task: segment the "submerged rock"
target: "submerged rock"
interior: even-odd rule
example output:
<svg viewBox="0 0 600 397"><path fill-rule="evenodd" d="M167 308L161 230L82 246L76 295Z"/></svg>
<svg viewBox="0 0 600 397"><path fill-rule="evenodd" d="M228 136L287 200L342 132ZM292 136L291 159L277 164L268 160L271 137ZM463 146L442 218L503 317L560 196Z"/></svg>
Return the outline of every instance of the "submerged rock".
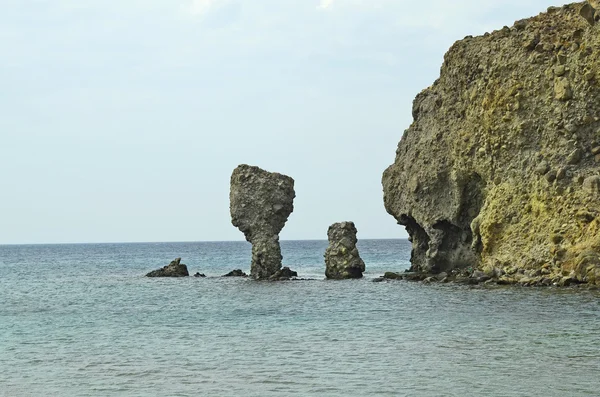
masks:
<svg viewBox="0 0 600 397"><path fill-rule="evenodd" d="M385 272L384 276L382 277L383 279L398 280L402 280L404 277L402 273L392 272Z"/></svg>
<svg viewBox="0 0 600 397"><path fill-rule="evenodd" d="M232 172L230 190L230 211L233 225L243 232L247 241L252 244L251 276L256 279L268 279L281 269L282 256L279 241L279 234L293 210L293 201L295 197L294 182L292 178L282 174L269 172L254 166L240 165Z"/></svg>
<svg viewBox="0 0 600 397"><path fill-rule="evenodd" d="M248 275L240 269L236 269L222 276L223 277L248 277Z"/></svg>
<svg viewBox="0 0 600 397"><path fill-rule="evenodd" d="M330 279L350 279L361 278L365 269L365 264L360 257L356 246L357 240L357 230L353 222L342 222L333 224L328 228L328 235L329 245L325 251L326 277Z"/></svg>
<svg viewBox="0 0 600 397"><path fill-rule="evenodd" d="M194 274L194 277L200 278L204 278L207 276L204 274L202 274L198 272Z"/></svg>
<svg viewBox="0 0 600 397"><path fill-rule="evenodd" d="M567 5L518 22L511 28L506 28L478 37L468 37L455 43L445 55L439 79L416 96L412 108L413 122L403 135L397 148L395 162L384 172L382 180L386 210L408 231L412 242L411 271L434 274L458 268L540 269L547 264L552 266L547 277L557 284L570 284L572 279L596 283L596 272L600 265L579 266L581 253L592 251L598 258L600 251L600 159L596 160L595 148L600 146L600 34L600 24L596 23L597 11L589 9L598 2L590 2L582 11L583 3ZM569 280L557 279L560 273L576 272ZM501 281L509 283L516 277L509 273ZM471 279L484 280L483 276Z"/></svg>
<svg viewBox="0 0 600 397"><path fill-rule="evenodd" d="M163 268L155 270L146 274L146 277L184 277L189 276L188 270L186 265L180 263L182 258L176 258L175 260L171 261L169 265L163 267Z"/></svg>

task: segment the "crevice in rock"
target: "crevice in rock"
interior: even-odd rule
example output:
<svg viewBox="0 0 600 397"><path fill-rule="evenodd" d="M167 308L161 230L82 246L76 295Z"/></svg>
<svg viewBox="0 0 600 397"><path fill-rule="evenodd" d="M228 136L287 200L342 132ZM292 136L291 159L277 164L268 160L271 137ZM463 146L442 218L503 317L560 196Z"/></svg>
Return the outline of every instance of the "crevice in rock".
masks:
<svg viewBox="0 0 600 397"><path fill-rule="evenodd" d="M427 267L427 253L429 249L429 243L430 239L429 236L421 225L412 217L406 214L402 214L398 221L399 224L405 226L406 230L409 235L409 240L412 244L411 257L411 271L424 271Z"/></svg>
<svg viewBox="0 0 600 397"><path fill-rule="evenodd" d="M456 225L447 220L442 220L434 224L430 233L431 237L430 248L428 253L429 261L429 272L434 273L438 273L451 270L457 268L462 268L474 265L476 254L472 251L471 246L473 236L469 226L463 228Z"/></svg>
<svg viewBox="0 0 600 397"><path fill-rule="evenodd" d="M482 250L482 246L477 219L485 202L485 192L486 184L482 178L478 173L473 173L466 181L461 192L461 201L457 217L459 226L466 235L464 242L471 245L471 249L478 260Z"/></svg>
<svg viewBox="0 0 600 397"><path fill-rule="evenodd" d="M472 229L472 224L479 214L484 203L485 197L485 183L479 174L474 173L465 178L459 185L459 203L457 212L454 220L442 219L429 226L419 224L414 217L404 214L399 218L399 223L405 226L412 242L411 263L411 271L430 273L438 273L454 269L475 266L479 263L481 251L481 241L477 228Z"/></svg>
<svg viewBox="0 0 600 397"><path fill-rule="evenodd" d="M470 228L471 223L479 214L484 203L485 198L484 195L485 183L478 173L473 173L466 181L462 187L461 196L461 201L458 213L458 223L461 228Z"/></svg>
<svg viewBox="0 0 600 397"><path fill-rule="evenodd" d="M438 248L443 251L447 251L456 249L461 242L467 242L462 239L468 240L469 244L472 237L469 229L468 233L459 227L446 220L442 220L433 225L433 228L441 232L442 238Z"/></svg>

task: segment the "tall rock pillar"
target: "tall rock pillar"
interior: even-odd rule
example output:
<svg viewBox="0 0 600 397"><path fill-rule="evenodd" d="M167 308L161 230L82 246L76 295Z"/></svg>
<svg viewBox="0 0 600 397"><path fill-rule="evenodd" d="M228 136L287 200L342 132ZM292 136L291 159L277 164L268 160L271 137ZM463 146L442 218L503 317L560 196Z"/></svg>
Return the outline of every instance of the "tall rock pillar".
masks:
<svg viewBox="0 0 600 397"><path fill-rule="evenodd" d="M247 241L252 244L251 276L256 279L267 279L281 269L282 258L279 241L279 234L293 210L293 201L295 197L294 181L291 177L277 173L272 173L255 166L244 165L238 166L232 173L230 188L230 211L233 225L243 232Z"/></svg>

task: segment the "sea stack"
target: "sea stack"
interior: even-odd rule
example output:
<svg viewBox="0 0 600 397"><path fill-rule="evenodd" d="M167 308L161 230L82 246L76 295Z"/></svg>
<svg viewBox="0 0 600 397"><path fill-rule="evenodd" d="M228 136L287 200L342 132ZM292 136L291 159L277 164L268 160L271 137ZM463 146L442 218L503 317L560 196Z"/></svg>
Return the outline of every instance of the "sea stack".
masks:
<svg viewBox="0 0 600 397"><path fill-rule="evenodd" d="M330 226L328 230L328 237L329 245L325 251L326 277L330 279L351 279L362 278L365 270L365 265L359 254L358 250L356 246L357 240L357 230L353 222L345 222L335 223Z"/></svg>
<svg viewBox="0 0 600 397"><path fill-rule="evenodd" d="M255 279L268 279L281 269L282 258L279 240L279 234L293 210L293 201L295 197L294 181L291 177L277 173L271 173L258 167L243 164L237 167L232 173L230 188L230 211L233 225L243 232L247 241L252 244L251 276Z"/></svg>
<svg viewBox="0 0 600 397"><path fill-rule="evenodd" d="M171 261L169 265L163 267L163 268L155 270L146 274L146 277L185 277L189 276L188 270L186 265L180 263L182 258L176 258L175 260Z"/></svg>
<svg viewBox="0 0 600 397"><path fill-rule="evenodd" d="M403 135L397 148L395 162L383 173L384 206L408 232L412 240L411 271L426 273L439 273L457 269L478 269L488 275L501 274L501 281L514 282L526 275L549 284L587 283L600 285L600 181L600 68L600 25L597 21L597 0L550 8L537 16L517 21L514 25L477 37L469 36L455 43L445 55L439 79L416 96L412 108L413 122Z"/></svg>

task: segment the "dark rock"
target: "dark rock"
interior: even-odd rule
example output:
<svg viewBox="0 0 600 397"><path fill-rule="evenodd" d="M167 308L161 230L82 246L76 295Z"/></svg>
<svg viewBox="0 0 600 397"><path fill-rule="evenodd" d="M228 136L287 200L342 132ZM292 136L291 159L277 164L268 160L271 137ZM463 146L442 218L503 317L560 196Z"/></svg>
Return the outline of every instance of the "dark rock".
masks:
<svg viewBox="0 0 600 397"><path fill-rule="evenodd" d="M384 279L397 280L402 280L403 278L403 274L399 273L391 272L385 272L384 276L383 277Z"/></svg>
<svg viewBox="0 0 600 397"><path fill-rule="evenodd" d="M455 283L460 284L478 284L478 283L477 279L474 279L469 277L461 276L457 276L454 281Z"/></svg>
<svg viewBox="0 0 600 397"><path fill-rule="evenodd" d="M580 14L590 25L594 25L596 23L595 12L596 11L589 3L585 3L580 10Z"/></svg>
<svg viewBox="0 0 600 397"><path fill-rule="evenodd" d="M557 174L554 170L550 170L545 176L545 179L550 183L551 183L557 179Z"/></svg>
<svg viewBox="0 0 600 397"><path fill-rule="evenodd" d="M568 155L567 159L567 163L571 165L573 165L577 164L581 161L582 155L582 151L579 149L575 149Z"/></svg>
<svg viewBox="0 0 600 397"><path fill-rule="evenodd" d="M584 179L583 184L583 188L586 192L591 194L592 195L598 195L599 192L600 194L600 176L596 175L594 175Z"/></svg>
<svg viewBox="0 0 600 397"><path fill-rule="evenodd" d="M248 277L248 275L240 269L236 269L222 276L223 277Z"/></svg>
<svg viewBox="0 0 600 397"><path fill-rule="evenodd" d="M384 277L379 277L374 279L371 281L377 283L382 282L386 280Z"/></svg>
<svg viewBox="0 0 600 397"><path fill-rule="evenodd" d="M289 267L283 267L283 268L279 270L268 279L271 281L283 281L292 279L293 277L297 277L298 275L296 271L292 271Z"/></svg>
<svg viewBox="0 0 600 397"><path fill-rule="evenodd" d="M484 272L479 270L474 270L470 277L470 278L476 280L477 283L482 283L487 281L493 278Z"/></svg>
<svg viewBox="0 0 600 397"><path fill-rule="evenodd" d="M198 272L194 274L194 278L195 277L205 278L207 276L204 274L202 274Z"/></svg>
<svg viewBox="0 0 600 397"><path fill-rule="evenodd" d="M247 241L252 244L251 276L256 279L268 279L281 269L282 256L279 241L279 234L293 210L293 201L295 197L294 180L287 176L277 173L271 173L254 166L240 165L232 172L230 188L230 211L233 225L243 232Z"/></svg>
<svg viewBox="0 0 600 397"><path fill-rule="evenodd" d="M325 251L326 277L330 279L350 279L361 278L365 269L364 261L360 258L358 250L356 246L357 240L357 230L353 222L340 222L330 226L328 230L328 235L329 245Z"/></svg>
<svg viewBox="0 0 600 397"><path fill-rule="evenodd" d="M425 273L415 272L406 272L402 274L402 279L409 281L422 281L428 277L429 275Z"/></svg>
<svg viewBox="0 0 600 397"><path fill-rule="evenodd" d="M515 22L513 26L516 30L520 31L526 28L528 22L527 19L523 19Z"/></svg>
<svg viewBox="0 0 600 397"><path fill-rule="evenodd" d="M188 270L186 264L180 264L181 258L177 258L168 265L162 268L148 273L145 277L184 277L189 276Z"/></svg>
<svg viewBox="0 0 600 397"><path fill-rule="evenodd" d="M570 277L566 276L568 277L563 277L558 283L559 286L567 287L577 283L577 280L574 278Z"/></svg>

